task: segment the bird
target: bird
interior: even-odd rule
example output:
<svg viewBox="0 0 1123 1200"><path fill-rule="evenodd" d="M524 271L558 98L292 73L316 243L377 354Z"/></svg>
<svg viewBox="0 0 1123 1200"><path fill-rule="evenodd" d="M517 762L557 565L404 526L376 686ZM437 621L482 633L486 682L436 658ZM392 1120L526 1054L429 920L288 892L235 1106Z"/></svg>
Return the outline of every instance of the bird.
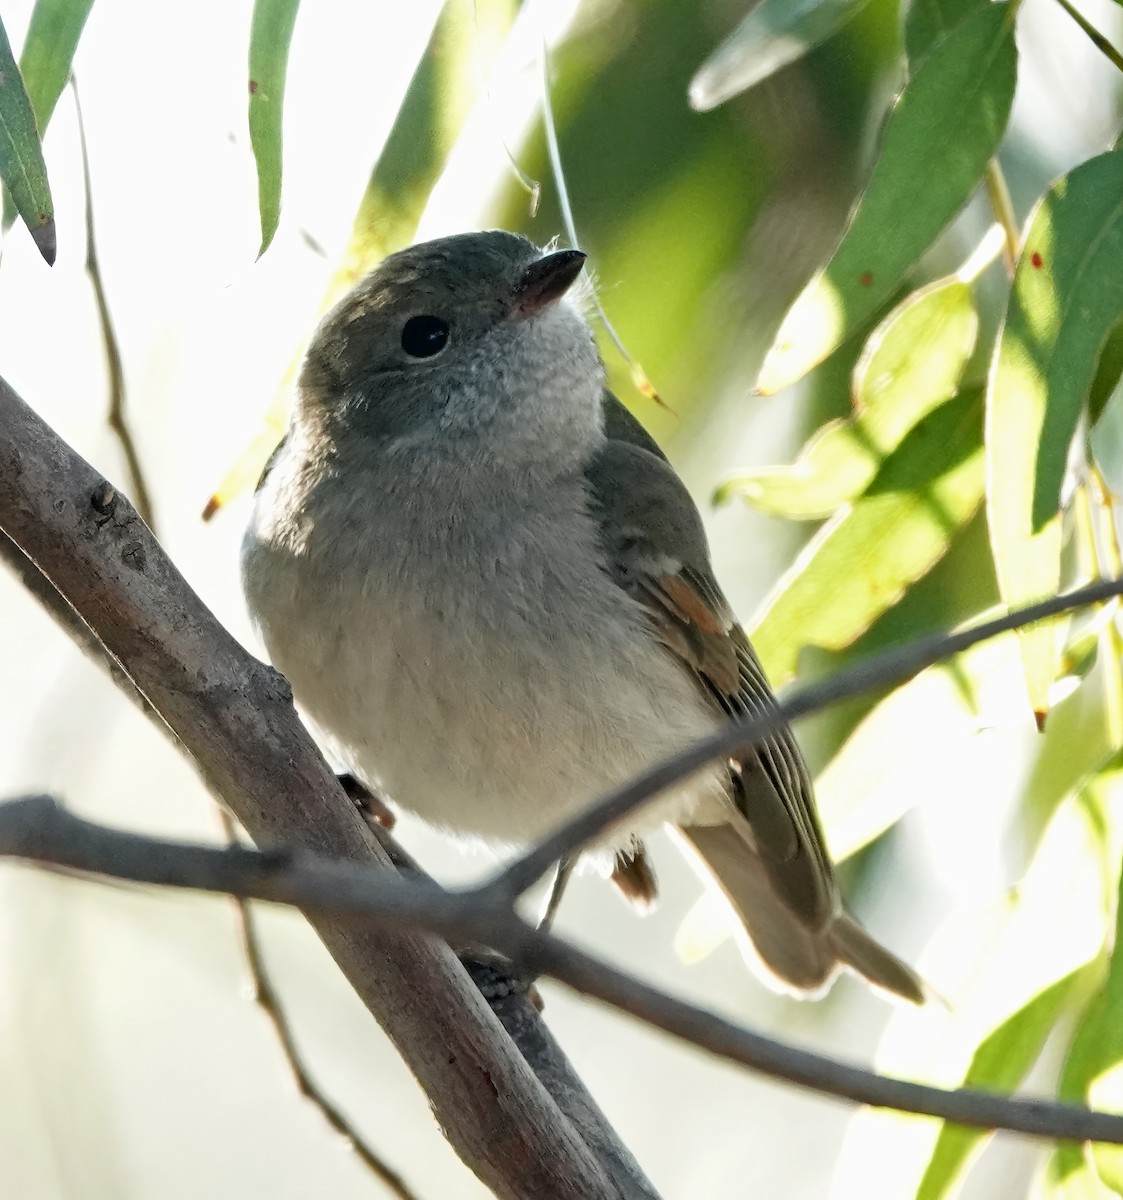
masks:
<svg viewBox="0 0 1123 1200"><path fill-rule="evenodd" d="M311 338L299 373L289 428L261 477L241 551L247 608L274 666L289 679L297 704L330 755L377 795L456 837L505 851L532 844L591 806L600 796L729 721L774 712L776 701L758 658L717 583L699 510L658 444L607 387L605 369L575 286L587 257L579 249L540 248L521 235L494 229L439 238L390 254L327 315ZM892 995L920 1004L926 988L914 971L871 936L847 910L826 848L809 772L790 727L782 723L752 748L708 767L610 828L586 853L637 906L653 904L658 888L643 839L663 826L716 883L739 920L745 954L771 987L801 996L820 995L845 967Z"/></svg>

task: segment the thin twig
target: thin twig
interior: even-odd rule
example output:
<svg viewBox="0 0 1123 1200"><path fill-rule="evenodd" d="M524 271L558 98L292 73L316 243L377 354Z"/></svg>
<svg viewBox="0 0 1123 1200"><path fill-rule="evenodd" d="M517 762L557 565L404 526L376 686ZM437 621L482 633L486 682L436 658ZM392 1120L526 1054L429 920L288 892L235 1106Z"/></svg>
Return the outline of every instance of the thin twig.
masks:
<svg viewBox="0 0 1123 1200"><path fill-rule="evenodd" d="M1058 0L1059 4L1077 24L1101 53L1119 70L1123 72L1123 56L1110 41L1077 10L1066 0Z"/></svg>
<svg viewBox="0 0 1123 1200"><path fill-rule="evenodd" d="M256 922L249 899L233 895L237 929L250 977L254 1000L270 1021L299 1092L317 1108L330 1126L345 1139L349 1146L378 1179L400 1200L418 1200L417 1195L397 1171L387 1164L354 1127L342 1111L322 1090L312 1076L302 1056L266 964ZM238 840L235 823L227 811L219 805L218 810L228 845L235 846Z"/></svg>
<svg viewBox="0 0 1123 1200"><path fill-rule="evenodd" d="M763 716L731 721L709 737L698 741L603 797L595 806L546 837L495 875L489 886L498 894L521 895L557 862L591 842L606 829L667 788L687 778L715 760L731 756L751 746L783 724L864 692L899 684L923 670L999 634L1123 594L1123 578L1100 581L990 620L970 629L931 635L872 657L807 686L790 690Z"/></svg>
<svg viewBox="0 0 1123 1200"><path fill-rule="evenodd" d="M93 291L103 343L109 380L110 400L106 421L119 441L125 460L130 489L136 508L147 525L154 529L154 511L138 450L126 417L126 387L121 352L109 308L96 245L90 164L83 113L76 76L71 74L70 81L76 115L83 175L85 203L86 269Z"/></svg>
<svg viewBox="0 0 1123 1200"><path fill-rule="evenodd" d="M892 1078L766 1037L664 994L559 939L532 929L486 887L451 893L429 881L373 873L356 863L303 854L264 854L241 847L205 847L132 834L85 821L44 795L0 803L0 854L135 882L233 894L294 905L305 911L360 916L380 922L422 927L450 937L472 936L567 985L700 1047L773 1077L849 1101L936 1117L975 1128L1000 1129L1038 1137L1123 1144L1123 1117L1047 1100L1009 1097L967 1089L949 1090Z"/></svg>

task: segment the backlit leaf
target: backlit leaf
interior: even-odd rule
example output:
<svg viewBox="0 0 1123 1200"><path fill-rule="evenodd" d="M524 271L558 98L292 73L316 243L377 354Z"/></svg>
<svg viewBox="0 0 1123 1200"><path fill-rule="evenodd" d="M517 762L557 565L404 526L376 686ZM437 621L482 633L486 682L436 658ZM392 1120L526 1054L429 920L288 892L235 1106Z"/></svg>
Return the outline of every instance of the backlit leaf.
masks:
<svg viewBox="0 0 1123 1200"><path fill-rule="evenodd" d="M1123 877L1118 882L1113 950L1110 959L1106 980L1076 1030L1063 1072L1062 1091L1066 1098L1079 1100L1106 1111L1123 1112L1123 905L1119 901L1123 886ZM1097 809L1108 827L1106 869L1118 875L1121 818L1123 814L1123 768L1118 760L1083 789L1088 805ZM1091 1148L1091 1157L1100 1180L1116 1192L1123 1192L1123 1148L1097 1144Z"/></svg>
<svg viewBox="0 0 1123 1200"><path fill-rule="evenodd" d="M800 649L809 644L835 650L848 646L945 553L953 537L976 509L982 497L981 394L971 390L940 406L917 425L884 464L863 496L821 527L777 585L751 635L771 678L780 685L794 673Z"/></svg>
<svg viewBox="0 0 1123 1200"><path fill-rule="evenodd" d="M1107 899L1097 872L1087 868L1103 851L1101 826L1085 804L1071 795L1053 816L1020 883L984 902L964 905L947 918L917 964L921 973L949 1003L895 1010L874 1059L877 1070L953 1088L969 1078L1007 1091L1021 1080L1073 990L1090 986L1109 923ZM938 1150L945 1127L939 1122L867 1108L852 1121L832 1183L832 1197L870 1194L859 1182L868 1178L871 1163L877 1162L877 1196L914 1195L930 1170L927 1197L944 1194L972 1147L952 1140Z"/></svg>
<svg viewBox="0 0 1123 1200"><path fill-rule="evenodd" d="M750 88L801 57L836 31L864 7L868 0L760 0L734 31L705 62L692 79L689 90L690 103L696 110L707 111Z"/></svg>
<svg viewBox="0 0 1123 1200"><path fill-rule="evenodd" d="M876 839L916 805L946 806L946 797L963 795L1005 762L1010 772L1018 771L1025 751L1021 747L981 736L981 730L1002 724L1020 689L1020 665L1015 637L1008 635L976 645L950 662L929 668L887 696L860 722L815 781L816 797L832 859L842 861Z"/></svg>
<svg viewBox="0 0 1123 1200"><path fill-rule="evenodd" d="M276 232L280 217L283 167L283 104L289 51L300 0L255 0L252 19L249 54L249 133L257 167L261 234L260 255L268 248Z"/></svg>
<svg viewBox="0 0 1123 1200"><path fill-rule="evenodd" d="M1012 1092L1037 1060L1046 1042L1081 981L1081 972L1073 972L1041 991L1004 1021L980 1043L963 1080L965 1086L998 1092ZM916 1194L916 1200L942 1200L951 1193L971 1160L993 1135L981 1130L944 1123Z"/></svg>
<svg viewBox="0 0 1123 1200"><path fill-rule="evenodd" d="M1090 392L1109 335L1123 313L1123 151L1114 151L1084 163L1049 189L1030 219L989 383L987 396L988 522L1002 599L1012 608L1055 593L1060 583L1061 518L1059 504L1073 433ZM1023 632L1022 647L1030 703L1038 714L1046 712L1048 692L1058 670L1059 647L1056 625L1046 624Z"/></svg>
<svg viewBox="0 0 1123 1200"><path fill-rule="evenodd" d="M962 22L923 59L889 114L869 183L857 203L841 242L828 264L813 278L785 317L764 362L757 389L766 394L775 393L801 377L826 356L899 285L901 277L965 204L982 176L1005 131L1015 86L1017 54L1013 38L1013 14L1005 4L994 4Z"/></svg>
<svg viewBox="0 0 1123 1200"><path fill-rule="evenodd" d="M794 465L742 473L724 482L715 495L715 503L737 495L763 511L795 519L828 517L840 504L861 494L889 455L921 418L955 395L965 365L975 346L977 319L969 285L954 277L931 284L906 298L873 332L855 370L853 388L855 415L826 424L805 446Z"/></svg>

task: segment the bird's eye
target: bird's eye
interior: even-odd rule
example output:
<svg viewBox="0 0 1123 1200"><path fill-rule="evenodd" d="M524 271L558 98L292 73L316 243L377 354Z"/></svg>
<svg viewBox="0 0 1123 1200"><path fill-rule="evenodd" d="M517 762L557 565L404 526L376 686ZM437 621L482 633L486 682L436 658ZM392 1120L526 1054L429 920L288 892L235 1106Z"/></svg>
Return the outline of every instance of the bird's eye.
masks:
<svg viewBox="0 0 1123 1200"><path fill-rule="evenodd" d="M440 318L430 315L419 315L409 318L403 328L401 338L401 346L410 357L423 358L434 356L444 348L448 341L450 332L448 324Z"/></svg>

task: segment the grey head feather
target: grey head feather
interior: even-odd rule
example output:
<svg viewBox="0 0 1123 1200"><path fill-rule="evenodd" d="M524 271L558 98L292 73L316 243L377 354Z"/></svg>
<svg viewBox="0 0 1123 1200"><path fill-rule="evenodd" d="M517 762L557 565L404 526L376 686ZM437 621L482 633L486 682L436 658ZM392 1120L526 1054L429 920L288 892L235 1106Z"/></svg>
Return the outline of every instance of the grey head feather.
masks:
<svg viewBox="0 0 1123 1200"><path fill-rule="evenodd" d="M564 460L568 440L573 456L583 455L601 434L600 393L603 371L589 328L575 308L564 300L527 316L520 312L520 280L544 253L526 238L500 230L442 238L390 255L324 319L309 347L298 386L297 419L321 430L330 441L352 443L358 437L387 449L457 457L508 456L517 466L543 454L544 446ZM429 357L415 357L402 345L405 323L416 317L430 317L448 326L448 342Z"/></svg>

